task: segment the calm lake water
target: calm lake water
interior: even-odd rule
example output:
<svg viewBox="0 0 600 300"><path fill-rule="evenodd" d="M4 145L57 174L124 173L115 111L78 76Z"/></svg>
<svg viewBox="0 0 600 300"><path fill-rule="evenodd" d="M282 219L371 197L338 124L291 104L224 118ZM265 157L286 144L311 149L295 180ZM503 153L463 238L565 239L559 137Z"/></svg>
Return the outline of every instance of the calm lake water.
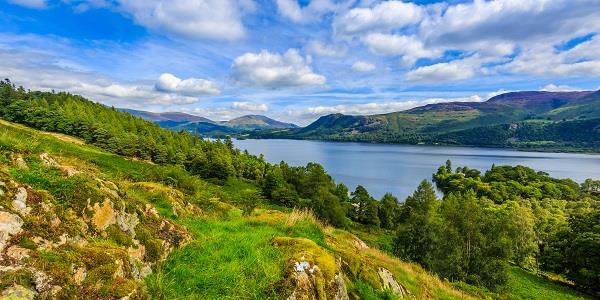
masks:
<svg viewBox="0 0 600 300"><path fill-rule="evenodd" d="M234 140L235 146L256 155L263 154L268 162L277 163L283 160L293 166L302 166L310 162L320 163L336 181L345 183L352 191L358 184L365 186L374 197L379 198L387 192L391 192L402 200L413 192L422 179L431 179L432 175L449 158L453 163L453 167L466 166L484 171L494 165L524 165L540 171L544 171L557 178L570 178L580 183L587 178L600 179L600 155L528 152L500 149L461 147L397 145L296 140L262 139L264 140Z"/></svg>

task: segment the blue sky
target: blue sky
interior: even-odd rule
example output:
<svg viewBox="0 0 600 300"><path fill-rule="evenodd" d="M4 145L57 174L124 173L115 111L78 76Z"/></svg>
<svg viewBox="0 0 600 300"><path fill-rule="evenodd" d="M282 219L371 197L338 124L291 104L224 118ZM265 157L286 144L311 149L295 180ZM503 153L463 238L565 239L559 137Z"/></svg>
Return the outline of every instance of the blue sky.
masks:
<svg viewBox="0 0 600 300"><path fill-rule="evenodd" d="M157 111L183 111L218 120L222 120L246 114L261 114L304 125L328 113L371 114L402 110L423 104L450 101L482 101L504 91L527 90L594 90L600 88L600 0L395 1L353 0L2 0L0 8L0 76L31 89L64 90L84 95L93 100L112 106Z"/></svg>

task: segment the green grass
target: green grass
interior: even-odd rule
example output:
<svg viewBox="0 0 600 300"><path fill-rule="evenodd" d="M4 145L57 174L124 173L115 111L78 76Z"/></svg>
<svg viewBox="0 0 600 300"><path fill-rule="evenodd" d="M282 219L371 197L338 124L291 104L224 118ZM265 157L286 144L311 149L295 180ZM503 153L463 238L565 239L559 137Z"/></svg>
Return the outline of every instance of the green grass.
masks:
<svg viewBox="0 0 600 300"><path fill-rule="evenodd" d="M287 259L283 252L272 245L272 238L279 236L306 237L321 245L325 244L324 236L318 226L309 222L302 222L290 227L280 222L273 223L242 217L237 210L230 213L229 218L224 220L191 218L182 222L194 237L193 241L182 249L174 251L160 267L158 271L146 279L151 294L158 299L278 299L277 283L283 280Z"/></svg>
<svg viewBox="0 0 600 300"><path fill-rule="evenodd" d="M510 277L508 285L508 289L509 299L525 299L548 300L553 300L560 299L564 300L575 299L591 299L591 297L578 292L573 289L572 288L536 275L517 267L511 267Z"/></svg>

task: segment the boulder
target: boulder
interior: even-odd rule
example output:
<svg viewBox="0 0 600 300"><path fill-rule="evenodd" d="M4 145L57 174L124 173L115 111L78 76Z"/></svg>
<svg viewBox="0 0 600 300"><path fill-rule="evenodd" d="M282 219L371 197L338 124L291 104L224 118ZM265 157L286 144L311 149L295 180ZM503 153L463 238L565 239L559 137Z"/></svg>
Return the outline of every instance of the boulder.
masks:
<svg viewBox="0 0 600 300"><path fill-rule="evenodd" d="M23 215L27 215L31 210L31 208L27 206L27 199L28 195L27 190L25 187L19 187L14 197L14 199L12 203L13 209Z"/></svg>
<svg viewBox="0 0 600 300"><path fill-rule="evenodd" d="M394 278L394 275L388 270L384 268L380 267L378 270L378 274L380 278L382 285L382 289L389 289L393 291L400 299L405 298L409 294L406 288L398 283Z"/></svg>
<svg viewBox="0 0 600 300"><path fill-rule="evenodd" d="M10 239L10 237L21 232L23 223L23 221L18 215L12 214L8 212L0 210L0 252L3 251L6 246L6 242Z"/></svg>
<svg viewBox="0 0 600 300"><path fill-rule="evenodd" d="M95 203L93 207L94 214L92 218L92 223L99 231L103 231L109 226L116 223L116 213L114 209L110 200L106 199L101 205L99 203Z"/></svg>

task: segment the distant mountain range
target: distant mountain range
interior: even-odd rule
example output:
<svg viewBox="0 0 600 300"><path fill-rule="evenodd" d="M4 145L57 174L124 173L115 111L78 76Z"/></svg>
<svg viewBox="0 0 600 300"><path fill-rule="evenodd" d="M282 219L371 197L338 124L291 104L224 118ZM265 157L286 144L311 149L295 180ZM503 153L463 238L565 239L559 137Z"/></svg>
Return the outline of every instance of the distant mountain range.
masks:
<svg viewBox="0 0 600 300"><path fill-rule="evenodd" d="M207 136L214 136L233 135L251 131L261 130L290 129L299 128L296 124L281 122L262 115L246 115L227 121L214 121L207 118L179 112L174 112L156 113L138 110L126 109L120 109L120 110L150 121L157 123L162 127L174 130L183 130Z"/></svg>
<svg viewBox="0 0 600 300"><path fill-rule="evenodd" d="M600 91L558 92L527 91L506 93L491 98L484 102L456 102L431 104L404 111L374 115L353 115L333 114L321 117L310 125L302 128L252 133L251 137L260 138L278 138L311 139L389 143L427 144L444 144L525 148L544 150L570 150L579 149L589 151L600 152Z"/></svg>

